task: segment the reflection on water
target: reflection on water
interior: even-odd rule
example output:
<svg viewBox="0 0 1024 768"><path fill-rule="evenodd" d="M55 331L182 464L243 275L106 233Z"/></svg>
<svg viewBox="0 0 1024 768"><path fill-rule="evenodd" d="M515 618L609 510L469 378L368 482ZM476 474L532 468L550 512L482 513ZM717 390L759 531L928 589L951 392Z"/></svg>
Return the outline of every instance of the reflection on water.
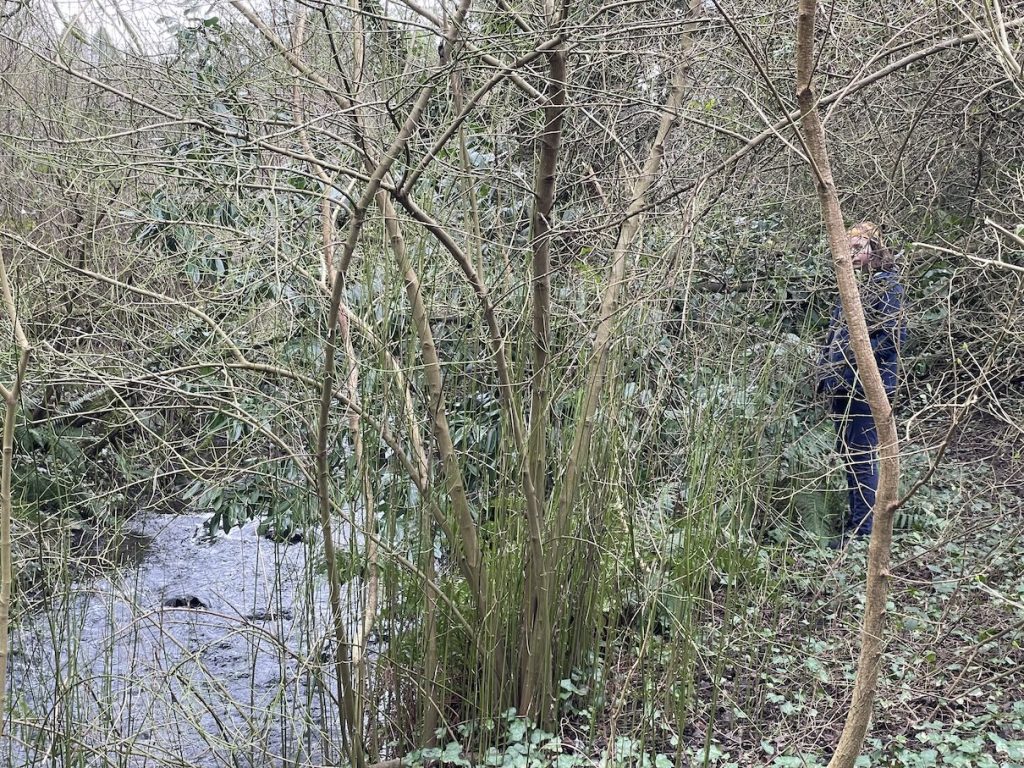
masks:
<svg viewBox="0 0 1024 768"><path fill-rule="evenodd" d="M5 765L233 766L315 765L334 759L327 745L338 743L333 727L337 717L320 715L334 710L330 670L323 667L328 633L325 591L312 573L304 544L276 544L259 536L254 522L212 541L204 537L200 516L154 517L134 534L125 536L103 556L121 566L54 598L12 630L11 688L13 719L6 731L0 762Z"/></svg>

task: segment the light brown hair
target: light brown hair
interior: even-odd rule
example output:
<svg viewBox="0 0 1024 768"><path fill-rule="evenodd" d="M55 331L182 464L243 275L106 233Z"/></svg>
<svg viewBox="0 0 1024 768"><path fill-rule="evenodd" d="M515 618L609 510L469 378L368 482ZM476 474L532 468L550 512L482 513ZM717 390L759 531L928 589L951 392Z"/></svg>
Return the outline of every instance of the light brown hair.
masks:
<svg viewBox="0 0 1024 768"><path fill-rule="evenodd" d="M880 226L870 221L863 221L853 225L846 230L848 238L861 237L868 239L870 246L872 267L888 270L896 267L894 258L882 239L882 230Z"/></svg>

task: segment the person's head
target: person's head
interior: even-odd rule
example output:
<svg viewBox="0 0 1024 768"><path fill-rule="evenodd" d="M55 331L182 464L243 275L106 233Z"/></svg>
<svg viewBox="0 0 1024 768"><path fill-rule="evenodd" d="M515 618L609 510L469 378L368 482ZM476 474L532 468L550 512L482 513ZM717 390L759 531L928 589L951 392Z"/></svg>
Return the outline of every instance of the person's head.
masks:
<svg viewBox="0 0 1024 768"><path fill-rule="evenodd" d="M882 240L880 227L872 222L864 221L850 227L847 232L853 265L856 269L875 270L892 268L892 257Z"/></svg>

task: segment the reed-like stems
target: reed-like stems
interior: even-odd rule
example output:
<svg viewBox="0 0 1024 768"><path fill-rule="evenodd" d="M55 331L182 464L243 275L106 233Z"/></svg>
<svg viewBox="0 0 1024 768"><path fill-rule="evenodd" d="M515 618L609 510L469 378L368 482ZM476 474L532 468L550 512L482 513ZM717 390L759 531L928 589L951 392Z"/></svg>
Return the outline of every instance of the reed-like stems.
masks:
<svg viewBox="0 0 1024 768"><path fill-rule="evenodd" d="M12 480L14 460L14 442L19 402L27 371L31 350L27 337L21 325L18 311L8 274L7 255L10 251L0 245L0 296L3 302L4 311L14 331L14 339L17 349L17 363L12 382L8 385L0 385L0 392L5 406L2 439L2 455L0 459L0 737L2 737L6 714L7 669L9 656L9 633L13 574L11 532L13 508L12 499Z"/></svg>

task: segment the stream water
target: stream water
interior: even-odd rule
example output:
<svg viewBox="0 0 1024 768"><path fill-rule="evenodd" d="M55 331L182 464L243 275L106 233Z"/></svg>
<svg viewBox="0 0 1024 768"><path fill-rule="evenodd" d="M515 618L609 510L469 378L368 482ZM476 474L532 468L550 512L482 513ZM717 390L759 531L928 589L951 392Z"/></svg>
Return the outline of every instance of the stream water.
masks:
<svg viewBox="0 0 1024 768"><path fill-rule="evenodd" d="M103 576L62 590L12 629L10 675L13 716L0 747L0 764L11 766L187 766L191 768L317 765L333 759L328 745L338 743L331 667L325 588L303 544L276 544L260 536L253 522L211 541L203 535L202 518L195 516L149 518L130 537L135 561L111 569Z"/></svg>

